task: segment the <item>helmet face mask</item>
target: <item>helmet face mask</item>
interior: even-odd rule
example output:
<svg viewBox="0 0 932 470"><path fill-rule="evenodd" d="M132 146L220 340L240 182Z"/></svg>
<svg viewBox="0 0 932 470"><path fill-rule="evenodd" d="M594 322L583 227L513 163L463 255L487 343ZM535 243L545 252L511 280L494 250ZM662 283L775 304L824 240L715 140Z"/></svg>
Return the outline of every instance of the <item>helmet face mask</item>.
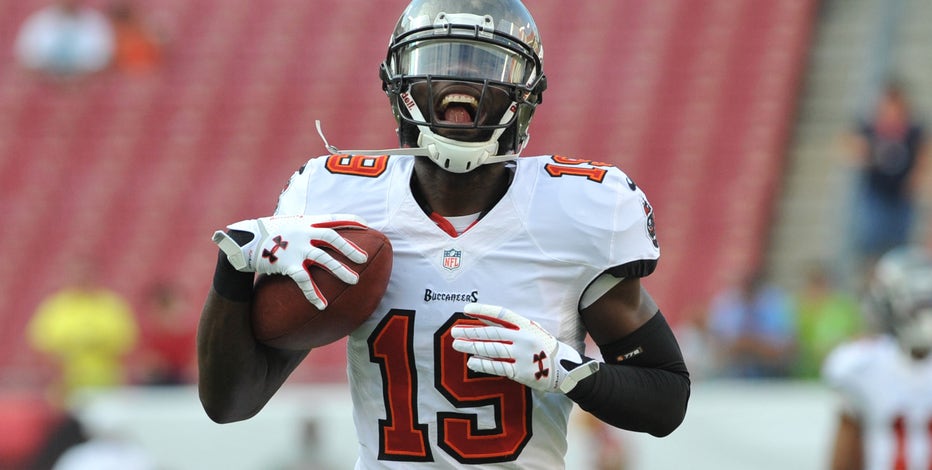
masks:
<svg viewBox="0 0 932 470"><path fill-rule="evenodd" d="M418 106L421 114L428 122L420 122L407 117L403 118L415 125L427 125L436 134L456 140L467 142L476 142L488 140L495 129L506 128L514 123L514 116L502 125L501 119L514 101L508 90L494 84L429 78L424 80L411 82L410 95Z"/></svg>
<svg viewBox="0 0 932 470"><path fill-rule="evenodd" d="M381 68L382 87L389 96L402 146L431 148L433 160L449 171L467 172L485 163L516 158L528 141L527 128L546 84L542 71L542 49L536 27L525 7L517 0L414 0L403 13L393 34L386 59Z"/></svg>

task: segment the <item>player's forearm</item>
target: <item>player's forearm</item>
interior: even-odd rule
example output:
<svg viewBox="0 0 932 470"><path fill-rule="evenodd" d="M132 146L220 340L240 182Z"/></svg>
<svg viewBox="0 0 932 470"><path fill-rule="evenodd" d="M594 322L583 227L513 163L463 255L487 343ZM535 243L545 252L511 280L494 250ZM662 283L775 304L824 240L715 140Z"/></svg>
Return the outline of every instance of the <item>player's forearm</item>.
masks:
<svg viewBox="0 0 932 470"><path fill-rule="evenodd" d="M580 383L567 395L579 404L581 408L609 424L622 429L639 432L645 432L658 437L666 436L676 429L684 419L690 390L690 382L688 378L676 373L664 370L609 364L602 364L598 372Z"/></svg>
<svg viewBox="0 0 932 470"><path fill-rule="evenodd" d="M209 417L218 422L230 422L251 418L261 409L305 356L307 352L285 352L266 347L256 342L252 334L249 316L252 275L235 272L222 258L218 263L218 273L204 306L200 321L197 340L199 375L199 393L202 404Z"/></svg>
<svg viewBox="0 0 932 470"><path fill-rule="evenodd" d="M197 341L199 373L198 385L201 402L208 415L216 422L229 422L247 419L256 413L264 403L257 387L260 383L261 370L265 363L258 352L254 340L248 337L249 331L243 320L248 318L249 304L234 303L218 295L212 288L204 307L199 325Z"/></svg>
<svg viewBox="0 0 932 470"><path fill-rule="evenodd" d="M580 382L567 395L584 409L609 424L627 430L649 433L659 437L667 435L677 428L684 418L690 393L690 378L676 339L659 310L648 322L626 337L600 348L605 361L596 373Z"/></svg>

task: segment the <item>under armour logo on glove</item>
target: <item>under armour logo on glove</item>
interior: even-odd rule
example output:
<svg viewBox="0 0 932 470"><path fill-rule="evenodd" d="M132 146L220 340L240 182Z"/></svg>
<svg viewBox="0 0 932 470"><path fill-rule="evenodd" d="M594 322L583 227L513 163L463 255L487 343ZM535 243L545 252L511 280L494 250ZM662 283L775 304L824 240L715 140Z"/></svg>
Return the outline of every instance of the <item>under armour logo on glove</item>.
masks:
<svg viewBox="0 0 932 470"><path fill-rule="evenodd" d="M322 268L348 284L356 284L359 278L358 273L331 255L324 247L340 253L354 263L364 263L369 255L338 233L336 229L365 229L365 221L357 216L345 214L331 214L312 216L297 215L266 217L241 221L227 226L228 230L252 233L252 239L241 245L223 231L216 231L212 239L226 255L231 265L239 271L263 274L280 274L289 276L298 284L307 299L318 309L325 309L328 301L320 294L307 266L314 265Z"/></svg>
<svg viewBox="0 0 932 470"><path fill-rule="evenodd" d="M284 249L283 250L287 248L288 242L283 240L280 235L273 238L274 245L271 250L263 249L262 257L268 259L270 263L274 263L279 259L274 253L280 249Z"/></svg>
<svg viewBox="0 0 932 470"><path fill-rule="evenodd" d="M453 349L470 355L467 361L468 368L474 371L506 377L535 389L552 392L568 392L582 379L595 373L599 367L598 362L582 356L570 346L556 339L538 324L508 309L499 306L471 303L465 306L464 313L481 321L483 325L460 325L452 328Z"/></svg>
<svg viewBox="0 0 932 470"><path fill-rule="evenodd" d="M547 357L546 352L542 351L538 354L534 354L533 360L538 366L539 371L535 372L535 379L539 380L549 376L549 368L545 368L543 362Z"/></svg>

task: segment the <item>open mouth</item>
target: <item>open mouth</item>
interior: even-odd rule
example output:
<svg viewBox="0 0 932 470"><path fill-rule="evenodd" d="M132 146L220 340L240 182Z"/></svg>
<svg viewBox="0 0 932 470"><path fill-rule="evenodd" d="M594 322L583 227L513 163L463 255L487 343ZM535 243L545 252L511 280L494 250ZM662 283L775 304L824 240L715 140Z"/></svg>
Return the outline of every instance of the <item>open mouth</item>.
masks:
<svg viewBox="0 0 932 470"><path fill-rule="evenodd" d="M439 104L435 108L437 115L437 121L444 124L465 125L472 125L476 120L479 102L474 96L468 94L455 92L444 95Z"/></svg>

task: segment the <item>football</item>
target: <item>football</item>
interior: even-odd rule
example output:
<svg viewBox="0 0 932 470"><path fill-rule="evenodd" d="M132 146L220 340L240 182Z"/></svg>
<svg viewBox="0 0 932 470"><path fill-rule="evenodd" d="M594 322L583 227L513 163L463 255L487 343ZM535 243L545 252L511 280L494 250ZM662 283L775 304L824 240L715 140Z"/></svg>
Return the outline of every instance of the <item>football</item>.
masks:
<svg viewBox="0 0 932 470"><path fill-rule="evenodd" d="M367 262L360 264L354 263L340 253L328 250L337 259L359 274L359 282L354 285L346 284L327 271L317 266L310 266L311 277L328 302L328 307L320 311L306 299L301 289L290 277L282 275L263 275L258 278L254 290L251 317L253 332L257 340L271 347L293 350L305 350L329 344L348 335L370 316L379 303L387 288L391 273L393 256L391 243L385 235L374 229L343 228L336 231L368 254Z"/></svg>

